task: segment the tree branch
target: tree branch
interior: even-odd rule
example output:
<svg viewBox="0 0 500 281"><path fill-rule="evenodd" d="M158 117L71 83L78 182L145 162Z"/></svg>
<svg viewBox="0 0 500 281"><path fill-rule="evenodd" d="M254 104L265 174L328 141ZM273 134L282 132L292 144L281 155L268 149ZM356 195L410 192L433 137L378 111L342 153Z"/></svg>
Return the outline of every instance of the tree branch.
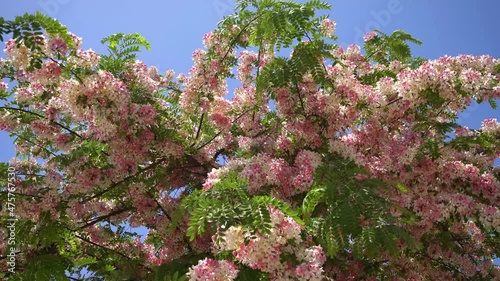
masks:
<svg viewBox="0 0 500 281"><path fill-rule="evenodd" d="M171 217L162 206L159 201L155 198L153 198L155 202L160 209L164 214L170 222L172 222L172 218ZM193 252L193 250L189 243L189 239L188 241L184 235L183 236L183 241L185 242L186 246L190 252ZM149 195L152 197L154 197L151 194Z"/></svg>
<svg viewBox="0 0 500 281"><path fill-rule="evenodd" d="M146 171L154 168L168 159L164 158L160 158L160 160L151 164L148 166L142 169L140 169L133 175L128 176L121 180L115 183L114 183L106 189L103 190L97 193L96 193L92 196L83 200L83 202L87 202L99 197L105 194L113 189L122 183L123 183L133 178Z"/></svg>
<svg viewBox="0 0 500 281"><path fill-rule="evenodd" d="M57 155L49 150L45 147L30 140L19 135L15 133L10 133L13 135L20 139L21 139L31 144L40 148L48 153L53 156L56 157Z"/></svg>
<svg viewBox="0 0 500 281"><path fill-rule="evenodd" d="M59 65L61 68L68 69L64 64L47 55L43 52L41 52L45 57ZM83 80L75 73L73 69L69 69L70 73L74 75L78 81L82 84L84 84Z"/></svg>
<svg viewBox="0 0 500 281"><path fill-rule="evenodd" d="M87 243L100 248L105 249L114 253L130 261L133 260L133 259L126 255L114 249L109 248L91 241L77 234L75 234L75 237ZM152 269L142 264L140 265L151 271Z"/></svg>
<svg viewBox="0 0 500 281"><path fill-rule="evenodd" d="M132 210L134 208L128 207L120 209L119 209L112 212L106 215L105 215L98 217L82 226L79 227L79 229L84 229L97 223L104 220L116 215Z"/></svg>
<svg viewBox="0 0 500 281"><path fill-rule="evenodd" d="M305 112L304 101L303 103L302 97L300 91L300 89L297 84L295 84L299 99L301 107L303 112Z"/></svg>
<svg viewBox="0 0 500 281"><path fill-rule="evenodd" d="M262 14L260 14L258 15L247 23L240 31L237 35L232 41L229 46L226 52L221 61L222 62L225 60L228 55L230 51L234 46L234 45L244 31L256 20L261 17Z"/></svg>
<svg viewBox="0 0 500 281"><path fill-rule="evenodd" d="M35 112L30 111L19 108L10 107L0 106L0 109L13 110L14 110L30 114L34 115L41 118L42 119L48 120L49 122L54 124L66 130L71 134L77 137L82 138L82 136L77 133L66 126L59 123L55 121L51 120L50 120L44 116Z"/></svg>
<svg viewBox="0 0 500 281"><path fill-rule="evenodd" d="M197 131L195 138L195 142L190 146L193 147L195 145L196 141L198 138L199 137L202 126L204 120L205 112L203 112L201 116Z"/></svg>
<svg viewBox="0 0 500 281"><path fill-rule="evenodd" d="M404 97L399 97L387 103L385 106L388 106L394 103L395 103L403 98Z"/></svg>
<svg viewBox="0 0 500 281"><path fill-rule="evenodd" d="M197 148L196 149L196 150L200 150L201 149L212 142L212 141L222 133L222 131L217 132L212 138ZM254 107L253 107L246 110L233 120L232 123L236 122L238 120L244 116L245 114L249 112L249 111L254 109Z"/></svg>
<svg viewBox="0 0 500 281"><path fill-rule="evenodd" d="M19 196L28 197L36 198L40 199L43 197L41 196L35 195L31 195L22 193L14 192L7 192L9 193ZM4 193L6 194L8 193L3 191L0 191L0 193Z"/></svg>

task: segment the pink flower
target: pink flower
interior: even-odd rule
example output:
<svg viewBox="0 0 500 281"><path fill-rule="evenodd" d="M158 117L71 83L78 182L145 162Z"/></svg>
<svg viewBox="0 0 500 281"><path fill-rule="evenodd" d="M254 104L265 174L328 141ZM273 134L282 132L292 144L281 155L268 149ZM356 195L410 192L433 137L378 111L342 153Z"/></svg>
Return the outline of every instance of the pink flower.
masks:
<svg viewBox="0 0 500 281"><path fill-rule="evenodd" d="M482 131L486 133L494 134L498 132L500 132L500 123L498 123L496 118L490 118L492 119L487 119L483 120L481 128Z"/></svg>
<svg viewBox="0 0 500 281"><path fill-rule="evenodd" d="M366 42L370 40L371 40L377 36L377 34L373 31L366 33L366 35L364 37L364 41Z"/></svg>
<svg viewBox="0 0 500 281"><path fill-rule="evenodd" d="M332 37L334 34L336 26L336 22L333 21L329 19L324 19L321 23L321 29L324 34L328 37Z"/></svg>
<svg viewBox="0 0 500 281"><path fill-rule="evenodd" d="M3 81L0 81L0 91L6 91L8 89L8 85Z"/></svg>
<svg viewBox="0 0 500 281"><path fill-rule="evenodd" d="M229 131L229 128L230 130L232 124L232 120L227 116L219 112L214 112L211 117L216 126L220 128L223 131Z"/></svg>
<svg viewBox="0 0 500 281"><path fill-rule="evenodd" d="M199 261L198 264L190 268L187 274L190 281L227 281L234 280L237 276L239 271L235 265L231 262L226 260L219 261L212 259L206 258L206 259Z"/></svg>

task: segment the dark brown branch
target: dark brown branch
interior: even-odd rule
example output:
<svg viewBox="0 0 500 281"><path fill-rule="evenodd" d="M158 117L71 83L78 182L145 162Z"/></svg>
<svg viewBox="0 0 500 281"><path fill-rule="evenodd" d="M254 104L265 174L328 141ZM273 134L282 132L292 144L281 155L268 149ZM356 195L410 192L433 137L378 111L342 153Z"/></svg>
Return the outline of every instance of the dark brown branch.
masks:
<svg viewBox="0 0 500 281"><path fill-rule="evenodd" d="M387 103L386 106L388 106L394 103L395 103L403 98L404 97L399 97Z"/></svg>
<svg viewBox="0 0 500 281"><path fill-rule="evenodd" d="M199 124L197 130L197 131L195 138L195 142L198 139L200 134L201 130L205 115L205 111L204 113L202 113ZM193 147L195 143L194 143L190 146Z"/></svg>
<svg viewBox="0 0 500 281"><path fill-rule="evenodd" d="M182 93L182 90L176 88L174 87L168 86L164 89L171 90L178 93Z"/></svg>
<svg viewBox="0 0 500 281"><path fill-rule="evenodd" d="M226 152L226 149L224 148L220 149L215 153L216 154L212 157L214 158L212 159L216 161L219 156Z"/></svg>
<svg viewBox="0 0 500 281"><path fill-rule="evenodd" d="M80 235L75 233L75 237L81 240L82 241L94 246L101 248L116 254L128 260L129 262L133 260L132 258L119 251L107 247L96 243L89 240L90 239L85 238ZM139 265L146 269L150 271L153 269L147 266L142 263L139 263ZM86 253L89 255L99 260L103 260L101 258L97 256L90 253ZM75 232L75 230L67 227L66 225L65 228L73 232Z"/></svg>
<svg viewBox="0 0 500 281"><path fill-rule="evenodd" d="M449 105L452 101L453 100L448 100L450 101L447 101L445 105L441 107L441 108L438 112L435 117L439 117L439 115L443 112L445 108L449 106Z"/></svg>
<svg viewBox="0 0 500 281"><path fill-rule="evenodd" d="M212 138L197 148L196 149L196 150L200 150L201 149L212 142L212 141L222 133L222 131L217 132ZM254 108L250 108L246 110L233 120L232 123L236 122L238 120L244 116L247 113L251 110L255 109Z"/></svg>
<svg viewBox="0 0 500 281"><path fill-rule="evenodd" d="M50 60L56 63L62 68L67 69L67 67L65 65L51 57L42 52L42 54ZM69 69L70 73L74 75L78 81L82 84L84 84L83 80L72 70L74 69Z"/></svg>
<svg viewBox="0 0 500 281"><path fill-rule="evenodd" d="M82 138L82 136L70 129L70 128L55 121L47 119L46 117L42 115L32 111L26 110L19 108L10 107L0 106L0 109L13 110L14 110L30 114L34 115L43 119L47 120L52 123L66 130L71 134L80 138Z"/></svg>
<svg viewBox="0 0 500 281"><path fill-rule="evenodd" d="M18 138L40 148L45 151L51 155L56 157L57 155L41 145L34 142L15 133L10 133L16 136Z"/></svg>
<svg viewBox="0 0 500 281"><path fill-rule="evenodd" d="M296 88L298 95L301 107L303 112L305 112L304 101L303 103L302 97L300 91L300 89L296 83L296 86L295 84Z"/></svg>
<svg viewBox="0 0 500 281"><path fill-rule="evenodd" d="M103 190L86 199L83 200L83 202L87 202L99 197L105 194L120 185L120 184L125 182L135 177L144 172L152 169L167 160L166 158L162 158L158 161L153 163L146 167L142 169L140 169L133 175L128 176L121 180L115 183L114 183L106 189Z"/></svg>
<svg viewBox="0 0 500 281"><path fill-rule="evenodd" d="M119 209L112 212L106 215L100 216L80 227L78 228L83 229L84 229L97 223L107 219L113 216L118 215L127 211L129 211L133 209L134 208L128 207L120 209Z"/></svg>
<svg viewBox="0 0 500 281"><path fill-rule="evenodd" d="M13 194L17 196L29 197L41 199L43 197L41 196L36 195L32 195L21 193L13 192L9 192L7 193ZM0 191L0 193L6 193L8 192Z"/></svg>
<svg viewBox="0 0 500 281"><path fill-rule="evenodd" d="M0 260L8 258L8 256L0 256ZM22 254L20 253L22 252L19 251L15 252L15 255Z"/></svg>
<svg viewBox="0 0 500 281"><path fill-rule="evenodd" d="M240 31L237 35L232 41L229 46L226 52L221 61L222 62L225 60L228 55L230 51L234 46L236 42L246 29L247 28L256 20L261 17L262 14L260 14L248 22Z"/></svg>
<svg viewBox="0 0 500 281"><path fill-rule="evenodd" d="M480 90L493 91L494 89L493 88L489 88L481 87Z"/></svg>
<svg viewBox="0 0 500 281"><path fill-rule="evenodd" d="M114 253L128 260L133 260L130 257L118 251L104 246L91 241L77 234L75 234L75 237L87 243L100 248L105 249ZM152 269L142 264L141 264L143 267L151 271Z"/></svg>
<svg viewBox="0 0 500 281"><path fill-rule="evenodd" d="M162 206L159 201L155 198L154 199L154 200L157 205L170 222L172 222L172 218L171 217ZM190 252L193 252L193 250L189 243L189 241L183 234L183 241L185 242L186 246Z"/></svg>

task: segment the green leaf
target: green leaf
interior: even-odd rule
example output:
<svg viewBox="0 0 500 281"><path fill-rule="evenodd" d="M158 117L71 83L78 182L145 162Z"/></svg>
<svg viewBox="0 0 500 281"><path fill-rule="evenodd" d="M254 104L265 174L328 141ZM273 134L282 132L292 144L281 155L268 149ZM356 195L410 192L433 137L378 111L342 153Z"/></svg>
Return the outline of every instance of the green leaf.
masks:
<svg viewBox="0 0 500 281"><path fill-rule="evenodd" d="M422 45L420 41L414 38L409 34L400 30L394 31L391 35L387 35L380 31L375 30L377 37L364 43L364 47L366 51L366 57L372 59L372 60L381 64L388 65L392 61L397 60L415 67L418 63L418 61L414 60L411 55L411 50L408 44L410 42L418 45Z"/></svg>
<svg viewBox="0 0 500 281"><path fill-rule="evenodd" d="M84 267L84 266L96 263L97 261L95 257L86 257L88 258L83 258L76 261L74 264L75 267Z"/></svg>
<svg viewBox="0 0 500 281"><path fill-rule="evenodd" d="M498 107L497 101L492 97L490 97L488 101L490 105L492 108L493 109L497 109Z"/></svg>
<svg viewBox="0 0 500 281"><path fill-rule="evenodd" d="M292 218L299 224L304 224L297 212L292 209L288 204L271 196L251 196L246 189L248 182L240 178L238 172L234 171L227 176L210 189L202 192L195 192L184 199L182 204L189 216L187 235L192 241L197 236L209 230L213 233L223 226L226 229L232 226L242 226L254 233L259 231L268 233L272 227L272 223L268 207L272 206ZM226 196L230 194L233 196Z"/></svg>
<svg viewBox="0 0 500 281"><path fill-rule="evenodd" d="M338 237L338 233L337 232L331 224L325 224L323 228L322 238L320 238L324 241L323 245L324 244L326 251L326 255L331 258L334 258L337 254L340 248L340 246L337 237Z"/></svg>
<svg viewBox="0 0 500 281"><path fill-rule="evenodd" d="M324 196L327 189L323 186L317 186L309 191L303 201L302 206L302 214L305 216L309 217L313 212L317 205L324 200Z"/></svg>
<svg viewBox="0 0 500 281"><path fill-rule="evenodd" d="M362 231L360 238L360 242L362 243L365 253L369 258L373 258L377 255L378 251L378 246L376 242L376 233L374 228L372 227L364 227Z"/></svg>
<svg viewBox="0 0 500 281"><path fill-rule="evenodd" d="M100 64L101 68L107 70L116 75L119 76L125 69L126 62L132 62L136 60L138 51L140 51L141 47L150 50L152 45L142 36L138 33L126 34L122 33L118 33L106 37L101 40L103 44L107 43L110 55L105 55L101 57Z"/></svg>
<svg viewBox="0 0 500 281"><path fill-rule="evenodd" d="M70 263L67 259L60 256L52 255L41 255L33 258L28 261L25 270L20 274L21 280L46 280L67 281L66 270L70 269Z"/></svg>
<svg viewBox="0 0 500 281"><path fill-rule="evenodd" d="M405 193L409 191L408 190L402 183L397 183L396 186L399 191L400 189L400 191Z"/></svg>

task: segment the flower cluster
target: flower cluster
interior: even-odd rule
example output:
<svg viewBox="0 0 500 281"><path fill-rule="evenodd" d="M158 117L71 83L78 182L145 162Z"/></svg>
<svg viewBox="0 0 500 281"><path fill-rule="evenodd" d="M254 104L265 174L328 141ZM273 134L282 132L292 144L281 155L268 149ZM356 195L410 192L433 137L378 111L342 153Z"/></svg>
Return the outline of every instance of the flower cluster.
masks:
<svg viewBox="0 0 500 281"><path fill-rule="evenodd" d="M268 208L271 214L272 228L270 233L258 233L252 236L249 230L245 230L240 226L233 226L224 232L222 241L218 242L218 251L231 251L238 261L250 267L270 274L271 280L287 280L295 278L302 280L314 280L319 281L324 279L322 265L326 261L326 257L321 247L317 246L307 247L301 236L302 228L291 218L285 215L280 211L273 208ZM283 262L283 258L288 255L293 255L297 257L298 263Z"/></svg>
<svg viewBox="0 0 500 281"><path fill-rule="evenodd" d="M273 185L277 186L277 192L286 198L287 197L307 191L312 185L316 168L320 166L321 162L321 156L315 152L307 150L302 150L297 155L293 166L289 164L283 159L273 158L266 154L262 153L248 160L241 173L242 178L249 180L248 190L253 193L257 192L266 185Z"/></svg>
<svg viewBox="0 0 500 281"><path fill-rule="evenodd" d="M227 281L234 280L238 274L238 270L234 264L229 261L219 261L207 258L202 260L195 266L191 268L188 273L189 279L191 281Z"/></svg>
<svg viewBox="0 0 500 281"><path fill-rule="evenodd" d="M324 19L321 23L321 28L324 35L328 37L332 37L334 34L336 27L336 22L333 21L329 19Z"/></svg>
<svg viewBox="0 0 500 281"><path fill-rule="evenodd" d="M365 42L369 41L376 37L378 35L374 32L373 31L369 32L363 37Z"/></svg>

